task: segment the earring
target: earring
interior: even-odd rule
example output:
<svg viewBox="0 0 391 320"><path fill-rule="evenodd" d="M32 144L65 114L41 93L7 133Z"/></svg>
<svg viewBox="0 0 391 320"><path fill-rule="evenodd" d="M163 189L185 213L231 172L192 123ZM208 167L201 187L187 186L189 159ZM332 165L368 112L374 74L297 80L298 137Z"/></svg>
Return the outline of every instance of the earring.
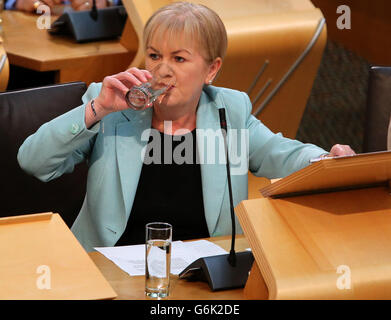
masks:
<svg viewBox="0 0 391 320"><path fill-rule="evenodd" d="M212 80L209 80L208 84L211 85L212 84Z"/></svg>

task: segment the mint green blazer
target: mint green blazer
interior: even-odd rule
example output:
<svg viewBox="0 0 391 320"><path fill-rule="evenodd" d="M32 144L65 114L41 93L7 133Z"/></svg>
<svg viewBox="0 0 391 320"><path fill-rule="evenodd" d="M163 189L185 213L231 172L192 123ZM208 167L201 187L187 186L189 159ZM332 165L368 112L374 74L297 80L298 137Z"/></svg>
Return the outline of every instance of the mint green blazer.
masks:
<svg viewBox="0 0 391 320"><path fill-rule="evenodd" d="M86 159L89 166L86 195L81 209L71 229L84 248L89 251L98 246L114 246L124 231L131 211L143 163L142 152L147 143L141 137L143 132L151 128L152 108L141 111L127 110L110 114L89 129L85 126L85 107L90 100L98 96L102 84L92 83L82 98L84 104L44 124L32 135L27 138L20 148L17 158L21 167L28 173L33 175L43 181L48 181L73 171L75 165ZM201 149L205 160L221 150L217 144L207 146L199 144L198 131L207 132L220 132L218 108L224 107L226 111L228 131L235 129L247 133L248 143L235 142L235 148L232 139L228 134L228 146L230 158L235 159L234 149L239 146L246 149L245 160L231 165L234 206L248 197L248 169L255 175L270 178L284 177L308 165L310 160L328 152L316 146L285 138L280 134L274 134L251 114L252 106L246 93L228 89L208 86L202 91L197 112L197 147ZM212 163L206 161L200 164L206 222L211 236L227 235L231 232L230 209L227 182L226 164L222 161ZM239 224L236 222L238 233L242 232ZM187 208L182 208L185 215Z"/></svg>

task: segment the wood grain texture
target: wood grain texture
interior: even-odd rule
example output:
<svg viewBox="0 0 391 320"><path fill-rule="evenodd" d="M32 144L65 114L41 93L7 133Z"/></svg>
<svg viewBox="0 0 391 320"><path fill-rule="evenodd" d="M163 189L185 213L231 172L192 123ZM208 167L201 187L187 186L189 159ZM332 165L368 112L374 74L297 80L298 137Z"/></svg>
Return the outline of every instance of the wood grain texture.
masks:
<svg viewBox="0 0 391 320"><path fill-rule="evenodd" d="M250 271L249 277L246 283L244 290L244 296L249 300L266 300L269 298L269 294L268 289L261 272L257 263L254 263Z"/></svg>
<svg viewBox="0 0 391 320"><path fill-rule="evenodd" d="M13 217L2 218L0 224L0 252L1 256L0 265L0 299L100 299L110 299L116 297L115 292L92 261L58 214L44 213ZM45 273L50 279L49 289L43 289L38 285L39 279L44 275L39 266L47 266L50 273Z"/></svg>
<svg viewBox="0 0 391 320"><path fill-rule="evenodd" d="M252 199L259 198L263 197L260 191L262 189L269 185L270 185L271 181L269 179L262 177L258 177L249 172L248 175L248 199Z"/></svg>

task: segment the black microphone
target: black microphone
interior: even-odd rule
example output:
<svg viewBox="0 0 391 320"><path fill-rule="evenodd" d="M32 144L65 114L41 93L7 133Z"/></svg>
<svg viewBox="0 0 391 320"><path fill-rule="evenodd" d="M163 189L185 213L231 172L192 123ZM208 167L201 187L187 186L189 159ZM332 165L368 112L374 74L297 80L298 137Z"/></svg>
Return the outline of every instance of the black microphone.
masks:
<svg viewBox="0 0 391 320"><path fill-rule="evenodd" d="M90 15L93 20L97 20L98 14L98 13L96 5L96 0L93 0L92 7L90 13Z"/></svg>
<svg viewBox="0 0 391 320"><path fill-rule="evenodd" d="M226 160L226 164L228 184L229 195L230 205L231 220L232 228L232 233L231 246L230 253L228 257L228 260L231 266L235 267L236 265L235 242L236 229L235 218L233 202L232 189L229 159L227 141L227 128L226 117L224 108L219 108L220 127L221 127L224 140L224 147Z"/></svg>
<svg viewBox="0 0 391 320"><path fill-rule="evenodd" d="M202 281L207 281L212 291L221 290L244 287L247 280L249 271L253 263L254 259L252 253L247 251L236 253L235 250L235 238L236 232L234 211L231 180L227 140L227 125L224 107L219 109L220 124L223 136L225 150L228 185L232 228L231 248L229 254L201 258L193 262L181 272L179 274L179 278L181 279L185 278L191 281L197 280Z"/></svg>

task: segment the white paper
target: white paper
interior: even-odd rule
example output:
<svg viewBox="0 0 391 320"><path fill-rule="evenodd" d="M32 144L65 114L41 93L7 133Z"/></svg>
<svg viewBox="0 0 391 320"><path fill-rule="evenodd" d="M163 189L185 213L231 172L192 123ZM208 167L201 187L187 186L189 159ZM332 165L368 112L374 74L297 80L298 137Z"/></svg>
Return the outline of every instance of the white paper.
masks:
<svg viewBox="0 0 391 320"><path fill-rule="evenodd" d="M228 253L223 249L210 241L204 240L187 242L177 241L172 242L171 253L171 273L177 275L191 263L199 258L204 257ZM107 258L112 261L119 267L130 275L136 276L137 275L145 275L145 244L140 245L125 246L109 247L96 247L95 249Z"/></svg>

